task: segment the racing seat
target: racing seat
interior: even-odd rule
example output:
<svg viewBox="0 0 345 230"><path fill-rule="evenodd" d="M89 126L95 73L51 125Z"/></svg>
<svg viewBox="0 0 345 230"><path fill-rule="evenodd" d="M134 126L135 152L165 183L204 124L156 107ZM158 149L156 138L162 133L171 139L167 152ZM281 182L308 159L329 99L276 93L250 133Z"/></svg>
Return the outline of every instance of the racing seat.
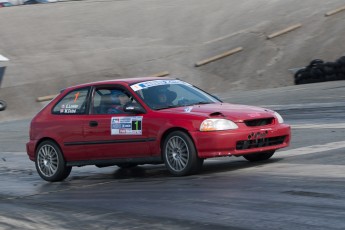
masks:
<svg viewBox="0 0 345 230"><path fill-rule="evenodd" d="M107 95L102 95L101 98L100 105L99 114L108 114L110 109L117 105L120 105L120 101L116 97L112 97L112 95L110 94L105 94Z"/></svg>

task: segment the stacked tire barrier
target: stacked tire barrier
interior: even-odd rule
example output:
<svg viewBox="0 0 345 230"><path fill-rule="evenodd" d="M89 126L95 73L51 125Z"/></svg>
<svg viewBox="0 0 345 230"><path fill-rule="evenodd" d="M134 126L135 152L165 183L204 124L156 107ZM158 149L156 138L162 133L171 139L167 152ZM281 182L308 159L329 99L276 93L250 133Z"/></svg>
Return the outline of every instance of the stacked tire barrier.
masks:
<svg viewBox="0 0 345 230"><path fill-rule="evenodd" d="M299 70L295 73L294 80L296 85L320 82L331 81L341 80L345 80L345 56L342 56L334 62L324 62L324 61L320 59L316 59L310 62L310 64L304 68L303 68Z"/></svg>

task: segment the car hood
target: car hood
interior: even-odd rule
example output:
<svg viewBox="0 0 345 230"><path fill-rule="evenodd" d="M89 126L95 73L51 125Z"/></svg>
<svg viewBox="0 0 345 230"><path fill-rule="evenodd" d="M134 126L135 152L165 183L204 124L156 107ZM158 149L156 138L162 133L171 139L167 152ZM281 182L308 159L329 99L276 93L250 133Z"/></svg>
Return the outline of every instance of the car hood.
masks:
<svg viewBox="0 0 345 230"><path fill-rule="evenodd" d="M189 106L181 107L166 109L165 112L182 113L207 117L212 118L216 118L223 117L231 120L237 122L241 122L245 120L249 120L261 118L267 118L274 117L273 111L268 109L252 106L234 104L224 103L216 103L212 104L194 105Z"/></svg>

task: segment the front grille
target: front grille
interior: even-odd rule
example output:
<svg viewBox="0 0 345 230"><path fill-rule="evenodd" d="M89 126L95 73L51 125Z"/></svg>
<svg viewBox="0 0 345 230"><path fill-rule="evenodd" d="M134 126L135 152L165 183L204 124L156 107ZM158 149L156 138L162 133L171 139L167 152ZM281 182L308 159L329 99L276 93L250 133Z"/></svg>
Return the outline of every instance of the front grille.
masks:
<svg viewBox="0 0 345 230"><path fill-rule="evenodd" d="M279 145L283 143L286 137L287 136L280 136L276 137L266 138L261 138L253 140L238 141L236 144L236 150L243 150L257 148L262 147Z"/></svg>
<svg viewBox="0 0 345 230"><path fill-rule="evenodd" d="M247 126L251 127L258 126L263 126L268 125L273 123L274 118L266 118L262 119L258 119L250 120L245 120L244 122Z"/></svg>

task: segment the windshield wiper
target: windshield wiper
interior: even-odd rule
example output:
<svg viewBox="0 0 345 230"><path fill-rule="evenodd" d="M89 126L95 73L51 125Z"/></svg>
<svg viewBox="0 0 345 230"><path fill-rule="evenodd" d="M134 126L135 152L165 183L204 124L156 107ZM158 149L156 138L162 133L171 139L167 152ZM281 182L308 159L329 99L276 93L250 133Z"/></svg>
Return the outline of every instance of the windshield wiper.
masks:
<svg viewBox="0 0 345 230"><path fill-rule="evenodd" d="M197 105L206 104L210 104L214 102L199 101L201 102L197 102L190 105Z"/></svg>
<svg viewBox="0 0 345 230"><path fill-rule="evenodd" d="M180 105L168 105L170 106L165 106L157 108L154 109L158 110L166 109L180 107Z"/></svg>

